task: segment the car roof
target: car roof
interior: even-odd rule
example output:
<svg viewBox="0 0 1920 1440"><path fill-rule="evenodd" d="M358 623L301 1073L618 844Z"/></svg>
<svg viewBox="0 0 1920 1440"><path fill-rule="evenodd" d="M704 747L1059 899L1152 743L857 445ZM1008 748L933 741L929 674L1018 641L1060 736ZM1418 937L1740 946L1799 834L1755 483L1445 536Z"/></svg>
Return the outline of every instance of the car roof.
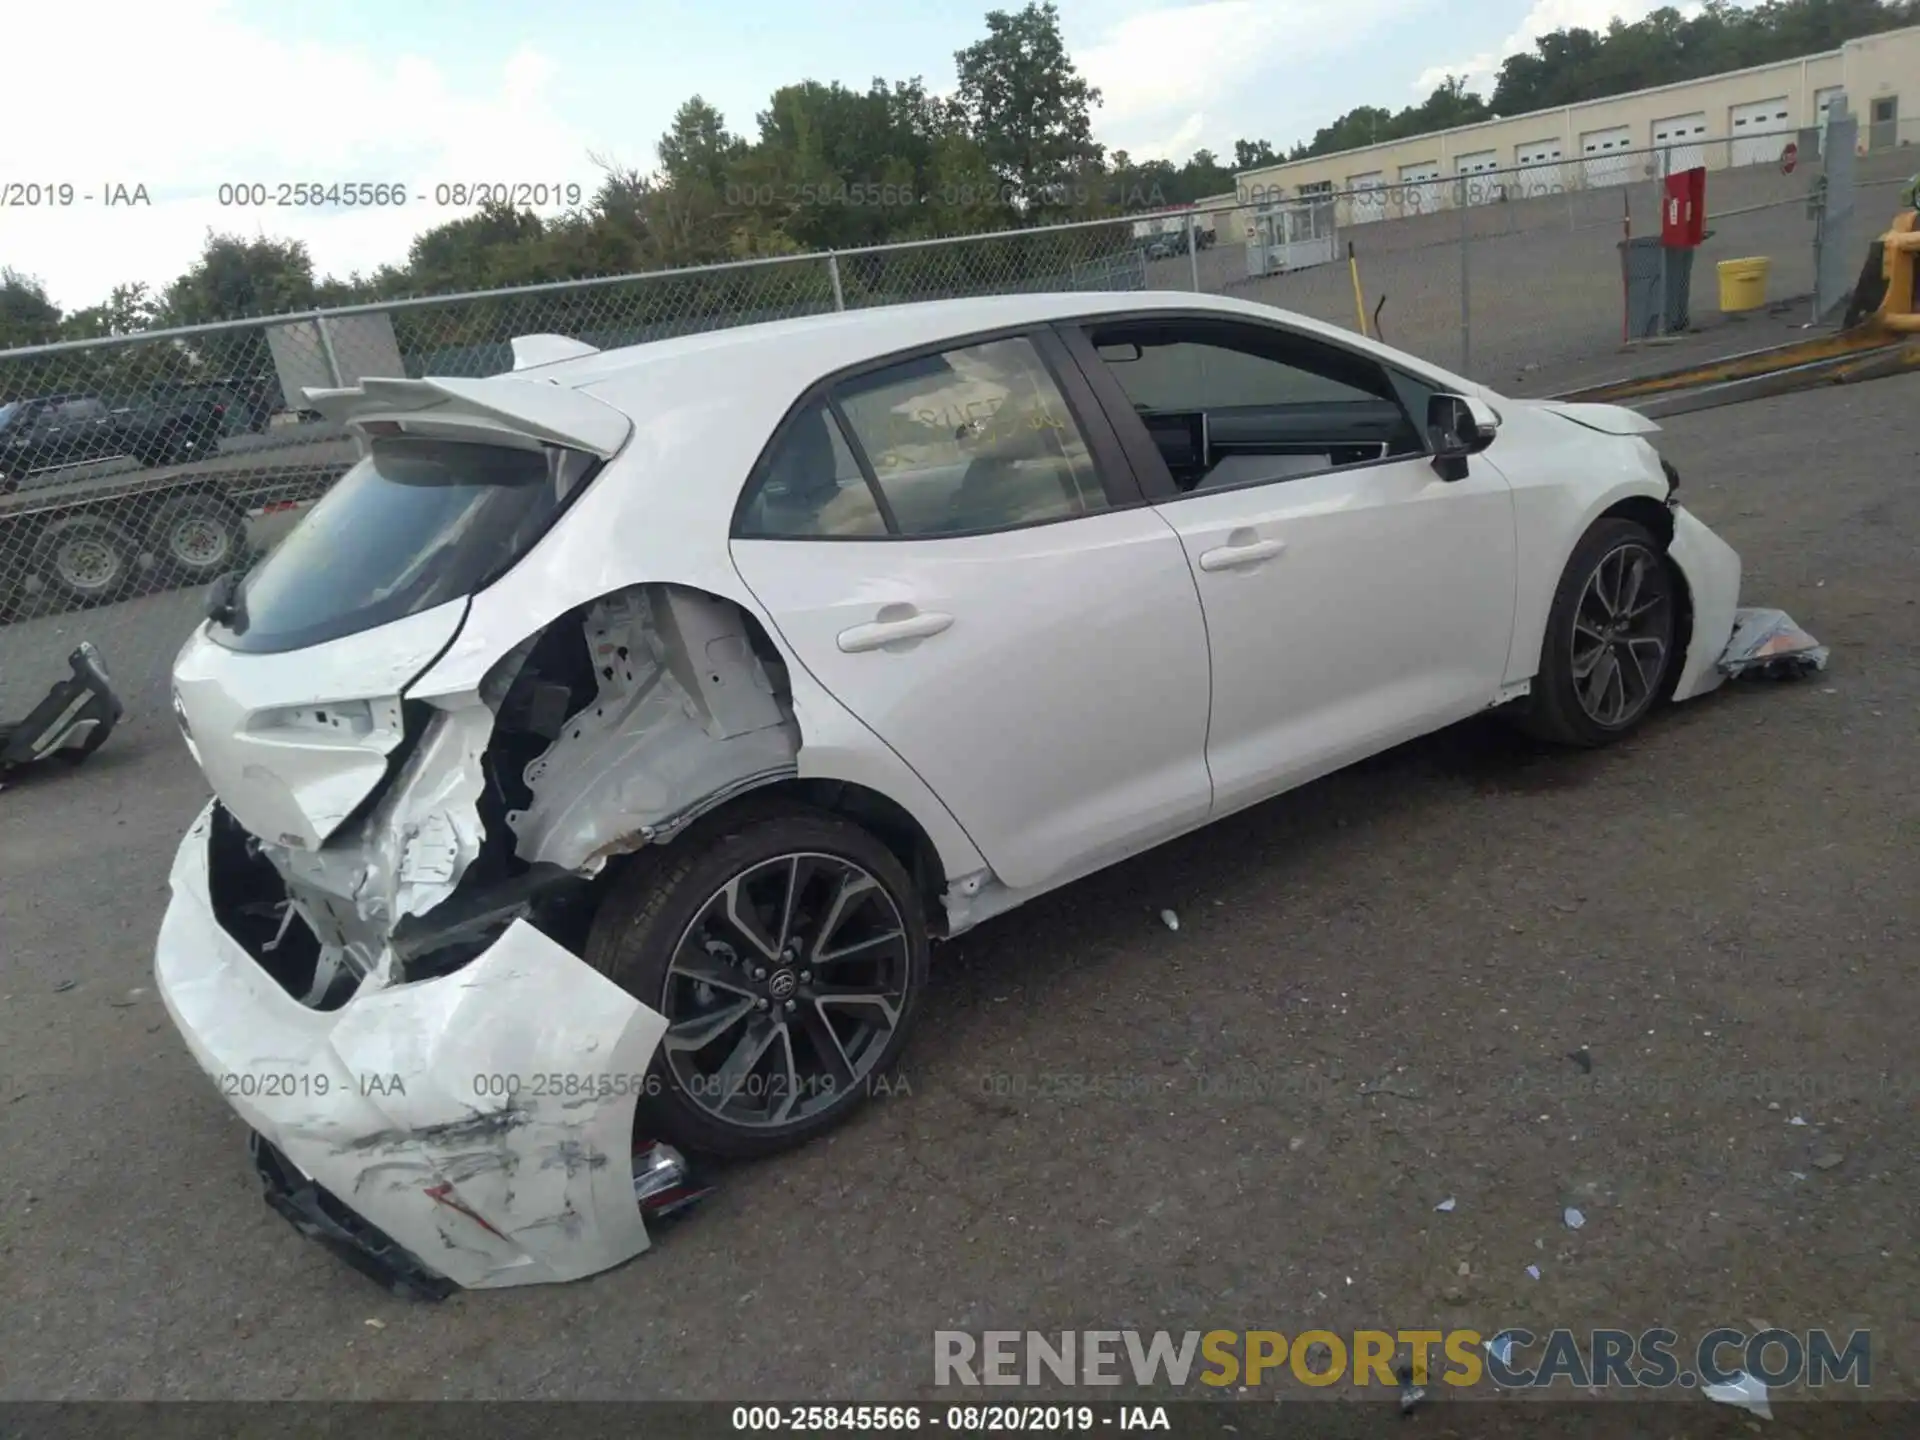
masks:
<svg viewBox="0 0 1920 1440"><path fill-rule="evenodd" d="M884 305L760 322L652 341L520 370L516 375L578 388L595 386L653 366L716 361L723 365L746 351L807 374L810 381L833 371L915 348L986 331L1107 314L1157 309L1216 309L1226 313L1247 313L1246 303L1202 293L1182 291L1070 291L962 298Z"/></svg>

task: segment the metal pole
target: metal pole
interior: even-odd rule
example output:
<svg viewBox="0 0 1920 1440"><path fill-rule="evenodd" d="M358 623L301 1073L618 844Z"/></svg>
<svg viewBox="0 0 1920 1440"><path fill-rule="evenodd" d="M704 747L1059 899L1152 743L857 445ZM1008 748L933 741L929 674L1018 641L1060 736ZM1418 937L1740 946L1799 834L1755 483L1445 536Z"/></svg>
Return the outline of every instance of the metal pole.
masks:
<svg viewBox="0 0 1920 1440"><path fill-rule="evenodd" d="M1460 285L1461 371L1464 375L1470 371L1471 357L1470 254L1467 197L1467 181L1464 175L1459 178L1460 243Z"/></svg>
<svg viewBox="0 0 1920 1440"><path fill-rule="evenodd" d="M1660 213L1662 217L1662 233L1659 257L1656 334L1665 337L1668 327L1669 252L1665 242L1667 208L1669 204L1667 181L1671 173L1671 147L1663 147L1661 151L1659 197Z"/></svg>
<svg viewBox="0 0 1920 1440"><path fill-rule="evenodd" d="M830 251L826 258L835 311L844 311L846 307L842 283L838 263L837 253Z"/></svg>
<svg viewBox="0 0 1920 1440"><path fill-rule="evenodd" d="M1197 220L1196 212L1189 210L1186 219L1186 242L1190 265L1191 289L1197 292L1201 289L1198 269Z"/></svg>
<svg viewBox="0 0 1920 1440"><path fill-rule="evenodd" d="M315 323L331 383L335 389L343 386L343 375L333 343L326 314L315 314Z"/></svg>

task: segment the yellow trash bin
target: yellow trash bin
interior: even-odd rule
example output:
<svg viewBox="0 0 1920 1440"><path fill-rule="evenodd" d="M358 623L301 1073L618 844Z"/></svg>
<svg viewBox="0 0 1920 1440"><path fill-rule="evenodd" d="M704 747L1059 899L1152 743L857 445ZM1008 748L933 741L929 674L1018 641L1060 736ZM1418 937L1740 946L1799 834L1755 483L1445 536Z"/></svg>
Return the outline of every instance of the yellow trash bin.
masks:
<svg viewBox="0 0 1920 1440"><path fill-rule="evenodd" d="M1748 311L1762 307L1766 302L1766 282L1771 261L1764 256L1720 261L1717 266L1720 309L1724 312Z"/></svg>

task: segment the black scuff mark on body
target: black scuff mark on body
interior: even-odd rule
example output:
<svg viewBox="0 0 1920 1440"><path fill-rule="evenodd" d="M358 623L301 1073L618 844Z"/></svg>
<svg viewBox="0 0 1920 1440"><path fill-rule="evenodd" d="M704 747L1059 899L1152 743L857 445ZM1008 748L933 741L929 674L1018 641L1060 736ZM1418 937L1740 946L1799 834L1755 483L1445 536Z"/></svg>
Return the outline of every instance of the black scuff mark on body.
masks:
<svg viewBox="0 0 1920 1440"><path fill-rule="evenodd" d="M469 1118L410 1129L389 1129L374 1132L336 1146L335 1154L346 1154L431 1147L455 1148L498 1140L509 1132L532 1121L531 1111L511 1104L498 1110L477 1113Z"/></svg>

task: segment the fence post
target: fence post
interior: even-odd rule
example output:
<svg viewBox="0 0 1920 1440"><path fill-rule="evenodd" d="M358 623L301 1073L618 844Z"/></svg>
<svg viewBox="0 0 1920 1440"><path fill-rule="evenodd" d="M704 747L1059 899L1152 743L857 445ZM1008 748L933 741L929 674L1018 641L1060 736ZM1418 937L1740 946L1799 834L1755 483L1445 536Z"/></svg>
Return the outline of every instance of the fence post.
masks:
<svg viewBox="0 0 1920 1440"><path fill-rule="evenodd" d="M1197 261L1198 243L1197 212L1190 209L1186 217L1186 243L1190 264L1191 289L1197 293L1201 288Z"/></svg>
<svg viewBox="0 0 1920 1440"><path fill-rule="evenodd" d="M1459 176L1458 205L1460 217L1460 276L1461 374L1467 374L1471 364L1471 314L1470 291L1470 236L1467 197L1468 183L1466 175Z"/></svg>
<svg viewBox="0 0 1920 1440"><path fill-rule="evenodd" d="M1656 335L1666 336L1668 328L1669 252L1664 242L1667 205L1667 180L1671 172L1671 147L1661 147L1657 204L1661 220L1661 243L1659 253Z"/></svg>
<svg viewBox="0 0 1920 1440"><path fill-rule="evenodd" d="M326 315L317 311L314 317L316 329L326 363L331 384L335 389L343 386L342 373L329 328Z"/></svg>
<svg viewBox="0 0 1920 1440"><path fill-rule="evenodd" d="M826 258L835 311L842 311L846 309L841 277L838 265L837 252L829 251Z"/></svg>

